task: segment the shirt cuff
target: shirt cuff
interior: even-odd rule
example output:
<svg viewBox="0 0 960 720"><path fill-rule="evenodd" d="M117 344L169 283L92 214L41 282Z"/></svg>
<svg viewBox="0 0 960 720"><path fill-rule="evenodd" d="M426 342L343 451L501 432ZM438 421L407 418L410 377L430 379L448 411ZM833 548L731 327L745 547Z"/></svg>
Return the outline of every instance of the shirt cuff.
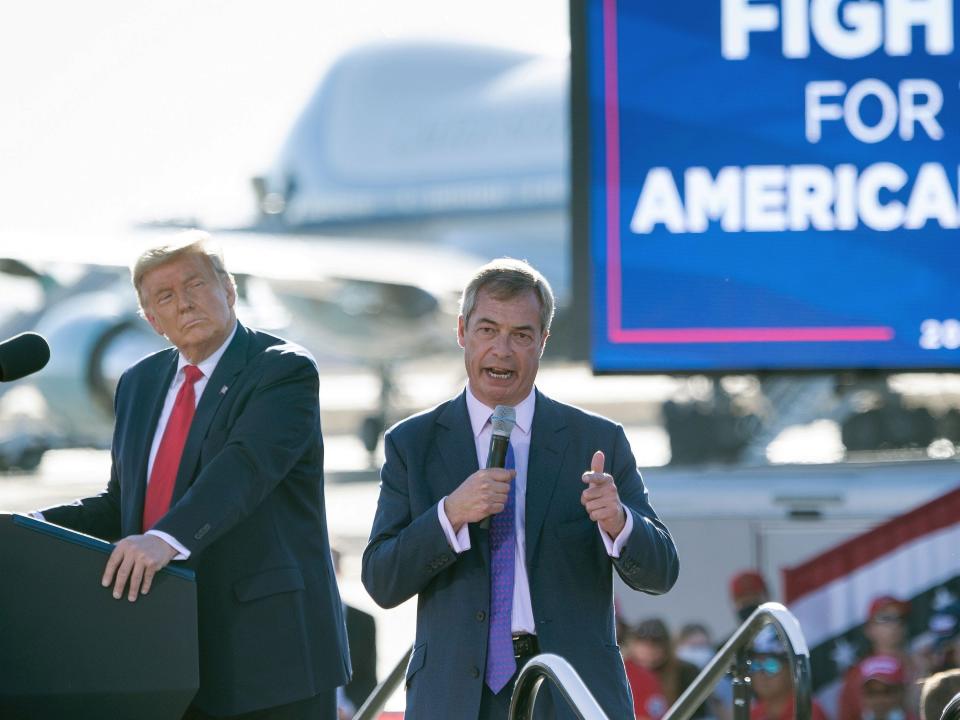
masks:
<svg viewBox="0 0 960 720"><path fill-rule="evenodd" d="M166 533L152 529L145 532L146 535L153 535L159 538L178 551L178 555L174 556L173 560L184 560L188 559L191 553L173 537Z"/></svg>
<svg viewBox="0 0 960 720"><path fill-rule="evenodd" d="M445 513L444 508L444 502L447 496L443 496L438 504L438 514L440 523L446 537L448 543L453 551L459 554L471 548L468 523L464 523L459 532L455 533L450 522Z"/></svg>
<svg viewBox="0 0 960 720"><path fill-rule="evenodd" d="M615 539L611 540L607 533L598 524L597 527L608 555L616 559L620 557L621 550L628 540L633 528L633 520L632 513L624 506L624 511L626 515L626 521L624 527Z"/></svg>

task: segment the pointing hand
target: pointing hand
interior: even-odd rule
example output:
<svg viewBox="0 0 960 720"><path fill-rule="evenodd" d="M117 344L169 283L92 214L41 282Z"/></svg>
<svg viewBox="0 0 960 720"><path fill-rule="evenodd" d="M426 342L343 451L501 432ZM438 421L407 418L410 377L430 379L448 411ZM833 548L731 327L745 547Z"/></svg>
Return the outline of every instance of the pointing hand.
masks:
<svg viewBox="0 0 960 720"><path fill-rule="evenodd" d="M626 512L620 500L614 479L611 475L603 472L605 457L603 452L599 450L594 453L591 462L591 469L583 474L582 479L589 486L582 492L581 501L591 519L599 524L600 528L612 539L616 538L622 530L626 522Z"/></svg>

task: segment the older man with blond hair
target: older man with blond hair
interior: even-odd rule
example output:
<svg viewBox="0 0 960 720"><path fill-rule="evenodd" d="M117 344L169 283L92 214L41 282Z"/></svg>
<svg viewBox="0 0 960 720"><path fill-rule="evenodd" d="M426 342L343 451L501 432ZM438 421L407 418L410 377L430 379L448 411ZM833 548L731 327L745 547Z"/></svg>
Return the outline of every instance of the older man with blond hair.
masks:
<svg viewBox="0 0 960 720"><path fill-rule="evenodd" d="M133 280L144 319L174 346L140 360L122 375L116 391L111 477L102 494L41 511L47 521L117 542L99 581L119 600L133 601L150 590L155 574L172 561L180 561L197 571L200 688L185 719L240 718L246 720L335 718L335 692L350 676L342 607L330 556L323 497L323 458L316 361L300 346L241 325L235 316L236 286L211 238L201 231L187 231L168 244L145 251L133 267Z"/></svg>
<svg viewBox="0 0 960 720"><path fill-rule="evenodd" d="M654 594L666 592L676 580L679 565L673 540L652 508L623 428L614 422L553 400L534 387L555 306L551 288L542 275L525 262L500 258L477 270L462 294L457 339L463 353L468 384L459 396L397 424L386 435L380 494L370 540L363 557L362 581L375 601L387 608L418 597L416 641L406 674L407 719L505 720L520 667L538 652L556 653L569 660L610 718L633 717L633 703L614 632L613 572L632 588ZM501 467L486 467L494 423L512 415L516 422L504 430L510 438ZM536 709L539 716L558 720L572 716L551 690Z"/></svg>

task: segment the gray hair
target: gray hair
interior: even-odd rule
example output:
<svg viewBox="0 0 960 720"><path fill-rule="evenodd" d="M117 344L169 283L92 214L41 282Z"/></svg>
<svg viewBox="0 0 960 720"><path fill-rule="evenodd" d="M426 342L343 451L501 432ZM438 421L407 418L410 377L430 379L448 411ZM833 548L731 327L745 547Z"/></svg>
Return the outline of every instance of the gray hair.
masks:
<svg viewBox="0 0 960 720"><path fill-rule="evenodd" d="M226 270L222 251L208 232L197 229L190 229L178 233L168 242L148 248L137 259L131 269L132 282L136 290L141 312L143 314L144 304L141 289L143 278L150 271L185 256L198 255L206 258L211 268L219 277L221 281L236 291L236 282L232 274Z"/></svg>
<svg viewBox="0 0 960 720"><path fill-rule="evenodd" d="M554 316L555 303L552 289L545 277L525 261L506 257L495 259L478 269L464 289L460 301L460 312L466 325L475 308L479 292L484 289L493 297L499 300L509 300L529 291L533 291L539 300L541 332L548 333Z"/></svg>

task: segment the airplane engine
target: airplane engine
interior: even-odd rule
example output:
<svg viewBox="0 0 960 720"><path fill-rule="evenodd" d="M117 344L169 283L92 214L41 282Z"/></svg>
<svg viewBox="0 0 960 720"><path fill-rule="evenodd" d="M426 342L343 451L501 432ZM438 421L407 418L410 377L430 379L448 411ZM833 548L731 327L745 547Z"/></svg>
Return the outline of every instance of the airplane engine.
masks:
<svg viewBox="0 0 960 720"><path fill-rule="evenodd" d="M122 293L110 288L94 292L78 294L48 310L35 329L47 338L51 349L51 360L43 372L36 375L34 383L47 402L49 419L55 424L54 436L62 437L62 444L99 447L109 447L114 422L113 403L114 392L122 371L138 359L165 346L164 342L137 313L133 298L127 287L129 280L121 279L124 284Z"/></svg>

